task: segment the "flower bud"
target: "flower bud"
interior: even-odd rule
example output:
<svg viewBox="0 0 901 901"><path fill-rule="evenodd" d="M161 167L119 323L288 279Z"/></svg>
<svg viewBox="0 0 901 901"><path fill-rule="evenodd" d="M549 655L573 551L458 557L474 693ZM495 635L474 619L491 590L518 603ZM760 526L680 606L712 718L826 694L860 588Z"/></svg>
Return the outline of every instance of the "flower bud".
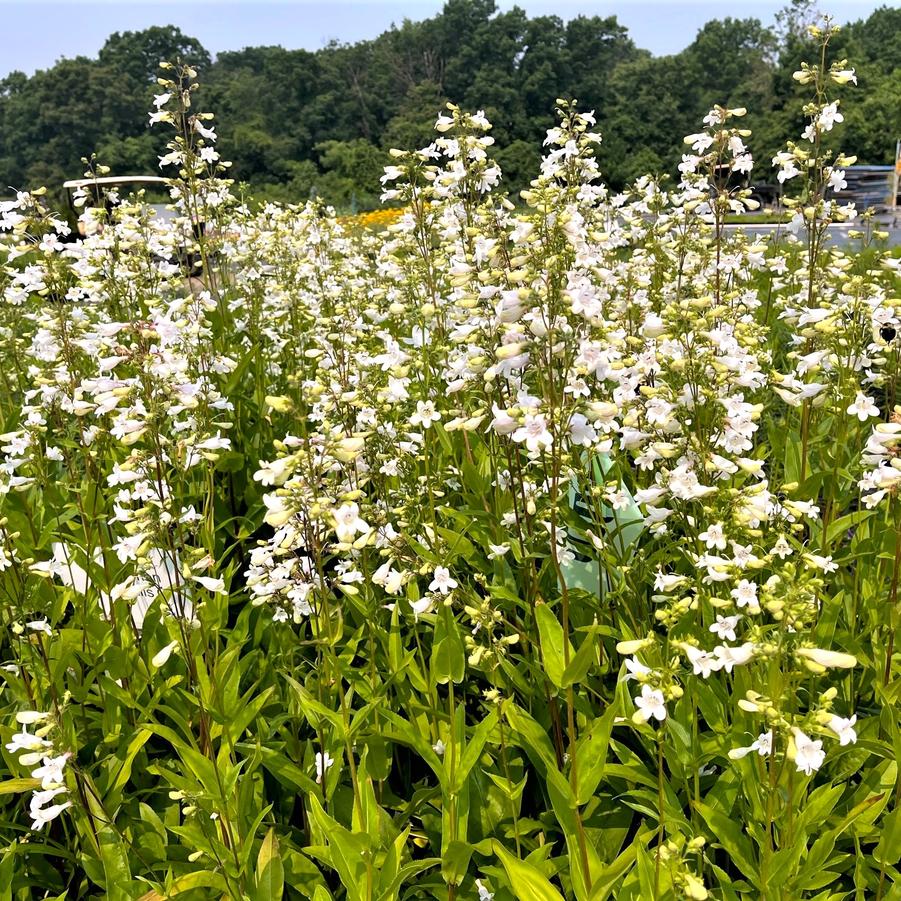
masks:
<svg viewBox="0 0 901 901"><path fill-rule="evenodd" d="M629 656L653 644L653 639L648 638L621 641L616 645L616 649L619 654Z"/></svg>
<svg viewBox="0 0 901 901"><path fill-rule="evenodd" d="M800 648L795 651L795 654L808 660L821 667L828 668L839 668L844 669L853 668L858 663L855 655L815 648Z"/></svg>
<svg viewBox="0 0 901 901"><path fill-rule="evenodd" d="M160 668L167 662L171 655L178 645L178 641L173 641L166 645L152 658L151 663L155 668Z"/></svg>

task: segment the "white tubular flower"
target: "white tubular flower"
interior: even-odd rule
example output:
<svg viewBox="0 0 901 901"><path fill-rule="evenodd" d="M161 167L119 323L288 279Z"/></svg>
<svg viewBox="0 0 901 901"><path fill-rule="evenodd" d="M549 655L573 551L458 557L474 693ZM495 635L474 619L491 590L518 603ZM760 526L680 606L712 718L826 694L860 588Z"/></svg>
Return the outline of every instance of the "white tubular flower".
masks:
<svg viewBox="0 0 901 901"><path fill-rule="evenodd" d="M444 595L458 586L458 582L451 577L449 569L443 566L439 566L434 569L434 577L429 585L429 591L437 591Z"/></svg>
<svg viewBox="0 0 901 901"><path fill-rule="evenodd" d="M44 722L49 718L49 713L31 710L26 711L19 711L16 715L16 721L22 725L31 725Z"/></svg>
<svg viewBox="0 0 901 901"><path fill-rule="evenodd" d="M843 85L848 83L852 83L856 86L858 82L854 68L850 68L848 69L832 70L829 75L836 84Z"/></svg>
<svg viewBox="0 0 901 901"><path fill-rule="evenodd" d="M326 773L333 765L335 761L330 755L328 751L323 752L316 752L315 759L316 782L321 784Z"/></svg>
<svg viewBox="0 0 901 901"><path fill-rule="evenodd" d="M162 667L168 660L173 652L178 646L178 641L172 641L155 654L151 661L152 666L156 668Z"/></svg>
<svg viewBox="0 0 901 901"><path fill-rule="evenodd" d="M39 831L66 809L72 806L71 801L60 804L55 804L45 807L47 803L67 790L63 787L55 788L36 792L32 795L29 812L33 822L31 828L35 831Z"/></svg>
<svg viewBox="0 0 901 901"><path fill-rule="evenodd" d="M821 667L847 669L852 668L857 665L857 658L850 654L816 648L799 648L795 650L796 655Z"/></svg>
<svg viewBox="0 0 901 901"><path fill-rule="evenodd" d="M709 627L709 631L715 634L722 640L735 641L736 637L735 629L738 623L742 618L740 614L728 616L717 615L716 622Z"/></svg>
<svg viewBox="0 0 901 901"><path fill-rule="evenodd" d="M543 449L548 448L552 445L553 439L545 418L542 414L527 414L523 423L512 435L512 440L518 443L525 443L526 447L530 453L537 454Z"/></svg>
<svg viewBox="0 0 901 901"><path fill-rule="evenodd" d="M790 746L789 757L793 759L798 772L802 772L809 776L821 766L825 759L825 753L822 749L822 741L812 739L796 727L792 729L793 739Z"/></svg>
<svg viewBox="0 0 901 901"><path fill-rule="evenodd" d="M617 643L616 648L617 652L624 655L631 655L653 644L653 640L649 638L624 640Z"/></svg>
<svg viewBox="0 0 901 901"><path fill-rule="evenodd" d="M858 392L854 402L848 406L846 412L850 415L855 415L862 422L866 422L870 417L880 417L880 411L872 398L862 392Z"/></svg>
<svg viewBox="0 0 901 901"><path fill-rule="evenodd" d="M490 892L482 883L478 878L475 883L478 893L478 901L493 901L494 893Z"/></svg>
<svg viewBox="0 0 901 901"><path fill-rule="evenodd" d="M43 739L23 729L21 732L13 734L10 741L5 746L8 751L15 754L25 751L29 752L38 751L52 746L50 742Z"/></svg>
<svg viewBox="0 0 901 901"><path fill-rule="evenodd" d="M633 656L626 659L625 664L627 672L621 681L626 682L631 680L642 681L645 677L651 673L651 669L639 661L636 657Z"/></svg>
<svg viewBox="0 0 901 901"><path fill-rule="evenodd" d="M370 527L359 515L359 506L355 503L345 503L332 512L335 520L335 531L339 541L348 544L353 542L358 534L365 534L370 531Z"/></svg>
<svg viewBox="0 0 901 901"><path fill-rule="evenodd" d="M56 757L43 756L41 765L31 772L32 778L39 779L43 790L53 789L64 784L65 777L64 772L65 765L70 756L69 752Z"/></svg>
<svg viewBox="0 0 901 901"><path fill-rule="evenodd" d="M653 718L661 722L666 718L667 714L663 692L658 689L653 689L650 685L645 684L640 695L633 700L638 709L633 715L633 721L637 723L644 723Z"/></svg>
<svg viewBox="0 0 901 901"><path fill-rule="evenodd" d="M772 752L773 734L772 730L760 734L756 740L749 746L732 749L728 753L729 759L740 759L755 751L762 757L770 755Z"/></svg>
<svg viewBox="0 0 901 901"><path fill-rule="evenodd" d="M432 401L417 401L417 407L415 412L410 416L409 421L414 426L418 425L425 429L430 428L433 423L440 421L441 417L441 413L437 411Z"/></svg>
<svg viewBox="0 0 901 901"><path fill-rule="evenodd" d="M839 738L839 742L842 747L857 742L857 733L854 727L857 721L856 715L853 715L849 718L844 718L839 716L833 715L826 724L829 729Z"/></svg>
<svg viewBox="0 0 901 901"><path fill-rule="evenodd" d="M756 647L751 641L738 646L720 645L714 649L714 654L721 663L722 668L728 673L731 673L734 666L747 664L753 657Z"/></svg>
<svg viewBox="0 0 901 901"><path fill-rule="evenodd" d="M684 644L683 649L693 667L693 671L695 675L699 675L705 679L709 678L712 672L720 670L724 664L721 657L688 644Z"/></svg>

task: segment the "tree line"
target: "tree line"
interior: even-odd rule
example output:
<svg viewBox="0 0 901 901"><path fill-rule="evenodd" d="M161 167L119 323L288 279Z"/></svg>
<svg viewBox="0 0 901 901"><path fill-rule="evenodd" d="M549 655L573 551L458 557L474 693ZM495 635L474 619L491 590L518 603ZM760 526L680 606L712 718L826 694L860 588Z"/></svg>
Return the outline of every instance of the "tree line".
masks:
<svg viewBox="0 0 901 901"><path fill-rule="evenodd" d="M577 98L582 109L594 109L604 138L600 159L605 178L617 189L644 172L674 173L684 148L682 136L699 130L701 117L714 103L747 107L758 180L773 181L768 161L785 139L803 128L801 91L791 75L810 50L805 26L817 13L811 0L792 0L769 28L755 18L724 18L706 22L690 45L678 54L658 57L638 47L615 16L529 17L521 8L499 11L494 0L448 0L440 13L423 21L405 21L373 39L352 44L331 43L315 52L268 46L211 54L194 38L169 25L110 35L96 59L77 56L29 76L17 71L0 80L0 188L46 186L52 190L82 171L81 157L93 151L115 174L155 173L165 136L147 125L160 60L180 58L197 66L203 86L199 103L216 113L220 152L234 163L232 174L258 197L300 202L315 194L342 208L369 208L378 204L378 179L390 148L422 146L433 138L432 123L447 100L485 112L494 125L497 156L511 192L525 186L536 170L543 134L553 123L556 97ZM842 30L835 47L857 70L860 90L848 96L838 139L862 163L890 163L901 127L901 9L885 6Z"/></svg>

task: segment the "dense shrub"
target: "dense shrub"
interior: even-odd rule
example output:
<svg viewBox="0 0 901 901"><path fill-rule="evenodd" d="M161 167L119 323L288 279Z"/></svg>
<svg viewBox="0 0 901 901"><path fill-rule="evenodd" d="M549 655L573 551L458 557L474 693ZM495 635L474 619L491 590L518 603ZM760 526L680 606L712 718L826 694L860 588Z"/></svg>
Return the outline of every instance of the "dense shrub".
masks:
<svg viewBox="0 0 901 901"><path fill-rule="evenodd" d="M729 176L752 168L742 110L714 107L688 145L675 187L645 177L613 196L599 178L593 116L563 102L522 209L494 191L500 176L486 117L450 107L428 149L393 153L383 197L406 210L384 233L344 226L324 206L248 208L230 194L210 115L194 112L191 68L168 68L151 121L175 132L163 161L180 217L166 224L132 199L83 212L84 240L66 243L67 225L27 192L0 209L8 241L3 267L0 516L3 768L0 891L7 898L397 898L562 899L898 898L899 592L901 549L898 267L864 216L854 250L835 246L829 228L858 216L840 197L847 158L828 149L831 128L844 114L833 92L855 79L845 61L829 62L830 24L815 32L823 58L795 75L810 91L806 132L775 158L794 216L783 236L757 240L724 224L751 202Z"/></svg>

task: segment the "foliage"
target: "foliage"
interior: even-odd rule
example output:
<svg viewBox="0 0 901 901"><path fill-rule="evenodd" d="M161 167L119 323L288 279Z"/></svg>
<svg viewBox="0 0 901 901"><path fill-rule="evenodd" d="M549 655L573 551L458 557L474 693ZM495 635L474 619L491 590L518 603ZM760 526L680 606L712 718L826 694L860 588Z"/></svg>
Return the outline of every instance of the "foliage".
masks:
<svg viewBox="0 0 901 901"><path fill-rule="evenodd" d="M232 175L262 197L303 203L314 194L343 209L376 206L371 164L385 165L389 149L427 144L432 122L447 100L484 111L494 124L507 187L513 197L528 184L556 97L573 97L597 115L599 126L611 141L601 154L608 182L618 190L645 172L675 175L683 136L715 102L751 109L752 151L760 158L772 156L798 123L799 95L790 75L811 48L804 24L810 17L810 2L787 8L777 34L752 17L710 20L682 53L658 58L638 49L615 17L578 16L566 22L555 16L529 17L519 8L499 12L493 0L449 0L440 14L419 22L406 21L373 40L350 45L333 44L316 52L262 46L220 54L212 62L200 43L170 26L111 35L96 59L68 59L29 78L17 72L0 81L0 167L5 187L44 183L52 192L79 171L80 157L89 149L119 174L153 172L163 144L140 120L150 100L157 60L180 59L203 72L204 104L217 110L222 145L234 165ZM845 120L843 139L865 163L892 163L895 139L901 132L901 106L898 50L901 9L885 7L843 31L839 54L855 58L866 97ZM366 161L358 170L348 164L359 158Z"/></svg>
<svg viewBox="0 0 901 901"><path fill-rule="evenodd" d="M76 241L36 190L2 204L0 441L0 824L0 890L6 898L221 899L576 901L895 898L899 896L901 479L899 268L865 216L839 201L846 157L831 150L855 73L830 47L841 37L828 22L813 33L821 54L793 76L806 93L804 134L775 155L779 178L794 185L787 238L769 244L723 227L752 201L729 177L753 167L744 108L715 105L686 144L675 189L645 174L618 194L600 181L594 116L563 100L520 211L503 192L487 115L447 107L427 148L392 153L382 196L401 210L384 232L345 227L319 199L298 207L244 202L217 151L217 123L198 107L192 66L166 66L152 103L177 218L165 222L137 199L112 194L80 214L85 238ZM860 219L858 251L831 245L830 225ZM450 4L453 15L476 14L474 4Z"/></svg>

